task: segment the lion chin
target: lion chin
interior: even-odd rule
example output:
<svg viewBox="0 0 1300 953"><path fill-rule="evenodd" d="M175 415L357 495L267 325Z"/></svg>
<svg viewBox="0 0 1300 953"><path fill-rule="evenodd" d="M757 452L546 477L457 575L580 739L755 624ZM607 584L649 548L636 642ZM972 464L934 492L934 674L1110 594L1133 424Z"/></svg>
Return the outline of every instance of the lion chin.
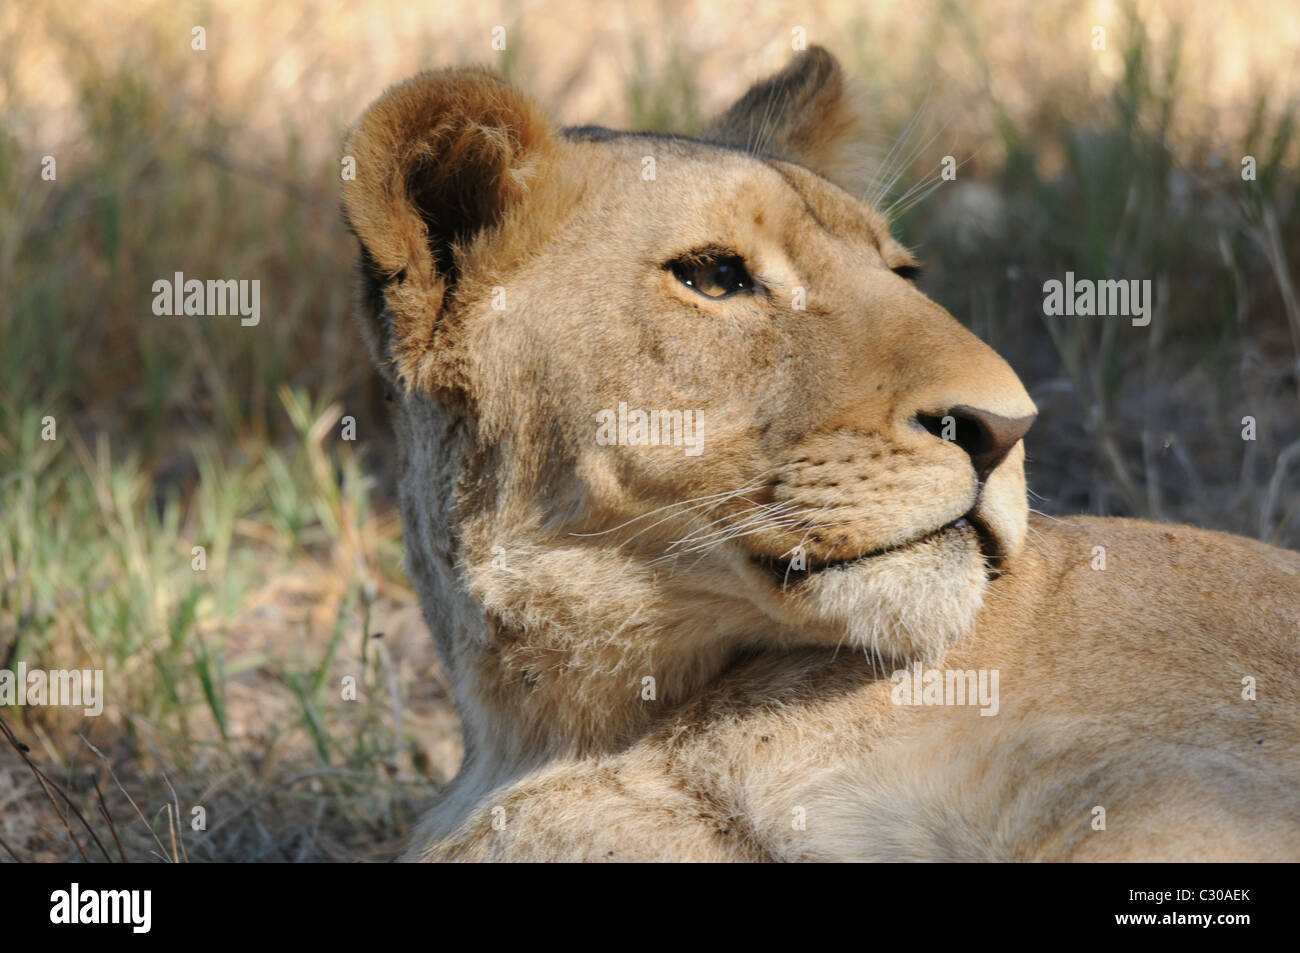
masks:
<svg viewBox="0 0 1300 953"><path fill-rule="evenodd" d="M756 557L750 558L751 585L764 609L780 622L819 630L847 647L864 651L879 664L934 657L972 627L982 605L990 571L985 541L969 520L963 518L907 543L863 556L827 564L814 564L803 569L791 568L789 561Z"/></svg>

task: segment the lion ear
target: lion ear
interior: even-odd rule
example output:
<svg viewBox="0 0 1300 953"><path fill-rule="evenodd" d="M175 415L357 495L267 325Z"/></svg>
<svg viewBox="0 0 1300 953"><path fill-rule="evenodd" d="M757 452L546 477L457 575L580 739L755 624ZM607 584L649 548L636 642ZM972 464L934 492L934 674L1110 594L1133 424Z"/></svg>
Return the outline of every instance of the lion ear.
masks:
<svg viewBox="0 0 1300 953"><path fill-rule="evenodd" d="M366 111L347 136L344 147L343 208L348 225L360 242L362 295L360 321L373 357L383 373L405 386L438 386L437 373L453 331L441 320L457 283L462 256L475 237L497 225L526 192L548 153L554 133L543 113L507 82L486 69L468 68L422 74L388 91Z"/></svg>
<svg viewBox="0 0 1300 953"><path fill-rule="evenodd" d="M821 46L813 46L796 56L783 70L753 85L740 99L708 125L702 138L799 164L850 191L861 190L867 178L867 154L862 140L865 130L863 94L849 82L836 58Z"/></svg>

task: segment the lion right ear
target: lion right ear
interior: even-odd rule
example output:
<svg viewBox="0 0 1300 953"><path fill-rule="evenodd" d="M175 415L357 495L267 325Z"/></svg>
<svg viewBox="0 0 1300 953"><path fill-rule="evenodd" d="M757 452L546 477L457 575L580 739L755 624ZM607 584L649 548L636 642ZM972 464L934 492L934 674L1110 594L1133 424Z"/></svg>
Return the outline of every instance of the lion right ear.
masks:
<svg viewBox="0 0 1300 953"><path fill-rule="evenodd" d="M444 318L452 301L464 256L475 239L494 228L524 195L552 146L554 131L542 113L506 81L486 69L466 68L422 74L388 91L367 110L346 137L343 160L353 159L354 178L343 177L343 209L348 225L360 242L363 296L360 319L372 356L382 372L402 387L449 387L450 352L458 329Z"/></svg>
<svg viewBox="0 0 1300 953"><path fill-rule="evenodd" d="M813 46L795 56L782 71L754 84L738 101L711 122L703 133L703 138L736 146L752 153L771 155L803 166L851 192L860 192L869 177L869 153L864 139L867 129L864 91L848 79L835 57L821 46Z"/></svg>

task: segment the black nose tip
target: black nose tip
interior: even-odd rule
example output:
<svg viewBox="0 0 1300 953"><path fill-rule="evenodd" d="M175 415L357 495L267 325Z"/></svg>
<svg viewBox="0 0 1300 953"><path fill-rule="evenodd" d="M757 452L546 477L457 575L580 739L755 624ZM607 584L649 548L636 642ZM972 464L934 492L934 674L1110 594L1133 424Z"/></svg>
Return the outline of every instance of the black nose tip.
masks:
<svg viewBox="0 0 1300 953"><path fill-rule="evenodd" d="M918 419L932 434L957 443L969 455L978 478L982 481L1001 463L1018 441L1022 439L1036 418L1036 414L1022 417L1008 417L963 405L951 407L944 415L919 414ZM951 424L946 420L948 416L952 418Z"/></svg>

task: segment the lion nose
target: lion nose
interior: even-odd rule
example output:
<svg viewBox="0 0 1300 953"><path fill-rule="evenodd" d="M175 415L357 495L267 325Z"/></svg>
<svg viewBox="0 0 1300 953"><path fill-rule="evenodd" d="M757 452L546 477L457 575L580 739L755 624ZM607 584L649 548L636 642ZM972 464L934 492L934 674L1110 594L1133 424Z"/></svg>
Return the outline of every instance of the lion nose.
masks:
<svg viewBox="0 0 1300 953"><path fill-rule="evenodd" d="M970 457L978 478L982 481L995 469L1030 428L1036 418L1036 414L1020 417L1008 417L964 405L958 405L949 409L946 414L939 416L920 414L917 418L931 433L957 443ZM947 426L949 416L953 425Z"/></svg>

